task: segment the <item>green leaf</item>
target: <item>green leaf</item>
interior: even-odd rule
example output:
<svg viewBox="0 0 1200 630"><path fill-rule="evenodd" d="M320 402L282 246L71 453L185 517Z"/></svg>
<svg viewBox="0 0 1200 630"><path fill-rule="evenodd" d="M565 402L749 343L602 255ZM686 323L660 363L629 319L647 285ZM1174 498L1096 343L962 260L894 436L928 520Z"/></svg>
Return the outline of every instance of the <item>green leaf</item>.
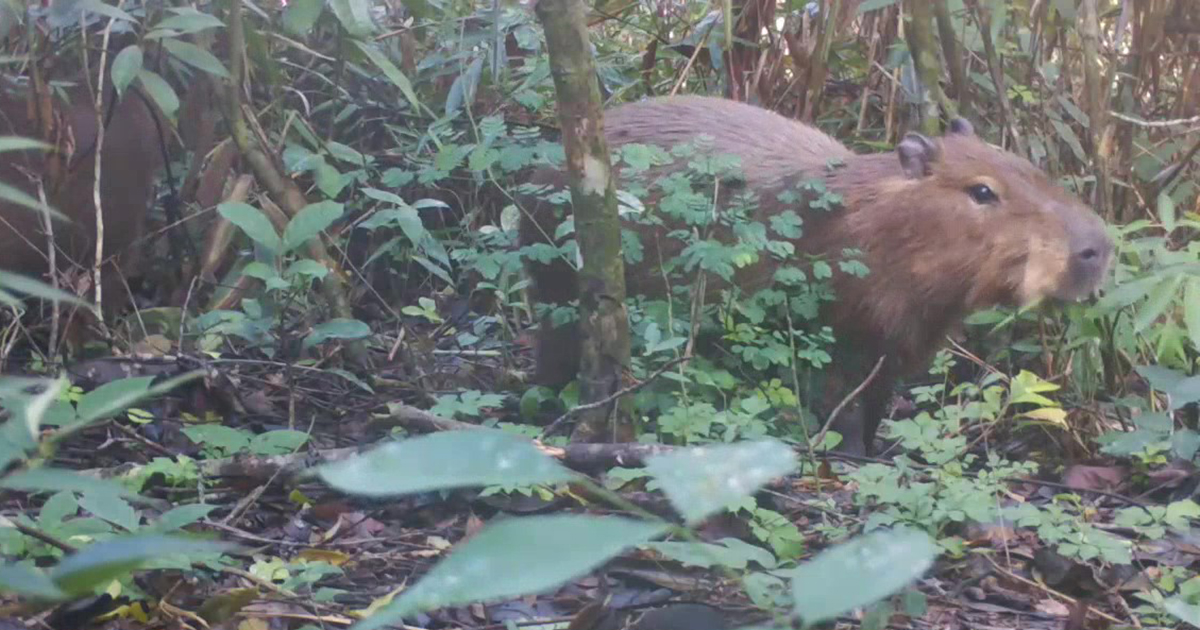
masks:
<svg viewBox="0 0 1200 630"><path fill-rule="evenodd" d="M1163 192L1158 194L1157 203L1159 218L1165 232L1169 235L1176 228L1177 215L1176 206L1174 201L1167 193Z"/></svg>
<svg viewBox="0 0 1200 630"><path fill-rule="evenodd" d="M58 301L95 312L94 305L74 295L53 287L39 280L0 270L0 288L28 296L51 301Z"/></svg>
<svg viewBox="0 0 1200 630"><path fill-rule="evenodd" d="M55 209L43 204L37 199L22 191L6 183L0 182L0 200L7 201L40 213L44 212L48 212L53 218L64 221L68 220L65 216Z"/></svg>
<svg viewBox="0 0 1200 630"><path fill-rule="evenodd" d="M137 21L132 15L116 7L106 4L100 0L82 0L76 5L80 10L92 12L113 19L136 23Z"/></svg>
<svg viewBox="0 0 1200 630"><path fill-rule="evenodd" d="M103 491L86 493L79 499L79 505L90 512L95 516L129 531L137 530L141 522L139 515L129 503L122 499L115 493Z"/></svg>
<svg viewBox="0 0 1200 630"><path fill-rule="evenodd" d="M248 204L240 202L225 202L218 205L217 211L226 219L241 229L247 236L273 253L279 253L282 249L282 243L274 226L264 213Z"/></svg>
<svg viewBox="0 0 1200 630"><path fill-rule="evenodd" d="M177 530L200 521L219 506L206 504L190 504L173 508L163 514L152 525L142 530L148 533L165 533Z"/></svg>
<svg viewBox="0 0 1200 630"><path fill-rule="evenodd" d="M1183 305L1183 319L1189 339L1196 350L1200 351L1200 278L1193 277L1188 279L1184 290Z"/></svg>
<svg viewBox="0 0 1200 630"><path fill-rule="evenodd" d="M832 619L855 609L872 604L898 591L922 575L932 564L937 555L937 548L926 534L917 530L898 529L891 531L878 531L826 550L810 561L796 568L792 576L792 594L796 610L806 625Z"/></svg>
<svg viewBox="0 0 1200 630"><path fill-rule="evenodd" d="M167 38L162 41L163 46L174 56L181 61L220 78L230 78L229 73L220 60L209 52L189 42L171 38Z"/></svg>
<svg viewBox="0 0 1200 630"><path fill-rule="evenodd" d="M309 440L309 435L302 431L281 429L270 431L257 435L251 440L249 448L253 454L267 456L288 454L295 451Z"/></svg>
<svg viewBox="0 0 1200 630"><path fill-rule="evenodd" d="M405 96L414 110L420 110L420 104L409 80L390 60L371 43L355 40L355 44L384 74Z"/></svg>
<svg viewBox="0 0 1200 630"><path fill-rule="evenodd" d="M81 493L91 493L104 492L117 496L136 496L117 482L83 475L74 471L58 468L37 468L13 473L0 480L0 488L4 488L26 492L52 492L67 491Z"/></svg>
<svg viewBox="0 0 1200 630"><path fill-rule="evenodd" d="M1135 332L1142 332L1162 315L1172 303L1183 277L1180 273L1170 277L1164 278L1149 291L1146 301L1139 308L1133 322L1133 328Z"/></svg>
<svg viewBox="0 0 1200 630"><path fill-rule="evenodd" d="M307 349L330 339L359 339L367 337L371 332L368 324L356 319L336 318L313 327L312 331L304 340L302 344L303 348Z"/></svg>
<svg viewBox="0 0 1200 630"><path fill-rule="evenodd" d="M179 107L179 100L172 87L159 75L144 68L137 72L139 82L167 117L173 118Z"/></svg>
<svg viewBox="0 0 1200 630"><path fill-rule="evenodd" d="M317 21L324 7L324 0L293 0L285 7L283 18L283 27L291 34L302 37L307 36Z"/></svg>
<svg viewBox="0 0 1200 630"><path fill-rule="evenodd" d="M150 398L171 390L180 385L203 376L203 370L196 370L163 381L153 386L149 386L154 376L128 378L107 383L84 395L77 406L79 427L98 419L109 417L125 409L129 406L141 400Z"/></svg>
<svg viewBox="0 0 1200 630"><path fill-rule="evenodd" d="M666 531L666 524L621 518L563 514L522 518L509 518L489 525L455 550L414 585L371 617L353 626L351 630L365 630L383 627L417 612L481 601L490 601L543 592L590 571L624 550L642 543Z"/></svg>
<svg viewBox="0 0 1200 630"><path fill-rule="evenodd" d="M220 19L212 15L202 12L190 7L168 9L176 14L165 18L155 25L154 30L148 37L153 38L167 36L173 34L189 34L212 28L221 28L225 25Z"/></svg>
<svg viewBox="0 0 1200 630"><path fill-rule="evenodd" d="M294 216L284 230L283 239L283 253L289 252L304 244L310 239L314 238L340 217L344 211L342 204L327 200L307 205Z"/></svg>
<svg viewBox="0 0 1200 630"><path fill-rule="evenodd" d="M143 52L139 45L131 44L120 51L114 59L111 69L111 76L113 84L118 93L122 95L143 68Z"/></svg>
<svg viewBox="0 0 1200 630"><path fill-rule="evenodd" d="M335 15L352 38L361 38L370 35L374 28L375 24L372 18L369 4L367 0L329 0L329 4Z"/></svg>
<svg viewBox="0 0 1200 630"><path fill-rule="evenodd" d="M323 465L317 469L319 476L334 488L357 495L385 496L497 484L512 485L550 484L570 481L575 475L526 440L492 429L481 429L438 433L386 444L366 453L347 460Z"/></svg>
<svg viewBox="0 0 1200 630"><path fill-rule="evenodd" d="M0 565L0 592L9 592L37 599L51 601L66 599L66 594L62 592L46 574L38 569L21 565L6 565Z"/></svg>
<svg viewBox="0 0 1200 630"><path fill-rule="evenodd" d="M693 524L722 509L749 496L761 486L772 479L792 472L798 464L793 450L781 442L773 440L688 448L647 459L646 468L658 481L674 507L683 515L688 524Z"/></svg>
<svg viewBox="0 0 1200 630"><path fill-rule="evenodd" d="M0 152L31 150L40 150L45 151L52 148L50 145L34 138L19 136L0 136Z"/></svg>
<svg viewBox="0 0 1200 630"><path fill-rule="evenodd" d="M153 534L126 536L93 544L66 558L51 571L50 576L56 586L70 596L84 595L114 579L127 575L146 561L176 554L192 555L219 552L232 548L228 543L197 540Z"/></svg>
<svg viewBox="0 0 1200 630"><path fill-rule="evenodd" d="M77 404L77 411L82 422L90 422L119 412L134 401L139 399L148 389L155 376L150 376L127 378L109 382L102 385L84 395Z"/></svg>

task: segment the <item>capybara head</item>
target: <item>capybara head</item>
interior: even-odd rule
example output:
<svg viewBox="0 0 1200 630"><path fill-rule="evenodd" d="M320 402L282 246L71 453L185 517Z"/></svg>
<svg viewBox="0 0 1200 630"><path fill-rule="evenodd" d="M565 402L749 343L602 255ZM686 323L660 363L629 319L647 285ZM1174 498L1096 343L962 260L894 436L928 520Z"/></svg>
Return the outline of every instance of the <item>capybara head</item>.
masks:
<svg viewBox="0 0 1200 630"><path fill-rule="evenodd" d="M881 185L884 205L894 208L912 208L927 204L942 212L941 226L917 225L930 233L914 245L895 239L911 256L913 267L920 267L921 250L948 249L973 262L972 287L965 305L968 311L998 304L1023 306L1045 298L1076 300L1092 295L1104 280L1114 248L1101 219L1074 196L1055 183L1029 161L979 140L966 120L955 119L946 135L934 141L918 134L909 134L899 144L896 152L905 177Z"/></svg>

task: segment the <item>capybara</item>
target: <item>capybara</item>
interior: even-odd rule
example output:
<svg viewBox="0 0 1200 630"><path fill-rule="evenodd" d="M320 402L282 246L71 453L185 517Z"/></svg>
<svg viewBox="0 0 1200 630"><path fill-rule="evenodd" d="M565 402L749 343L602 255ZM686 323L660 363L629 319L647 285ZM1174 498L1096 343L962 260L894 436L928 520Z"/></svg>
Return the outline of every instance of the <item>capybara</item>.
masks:
<svg viewBox="0 0 1200 630"><path fill-rule="evenodd" d="M823 391L813 403L821 417L865 380L882 356L881 370L837 417L832 427L845 437L839 449L856 454L873 453L875 434L896 381L926 368L947 333L973 311L1000 305L1026 305L1042 299L1078 300L1095 293L1108 273L1113 246L1101 218L1028 161L980 140L967 120L955 119L940 139L909 132L892 153L856 154L818 129L751 105L710 97L685 96L653 99L619 106L604 112L604 133L611 151L632 143L667 149L708 135L713 153L740 157L742 189L757 193L758 203L749 219L764 223L790 209L803 219L803 235L791 241L800 264L810 254L839 260L847 248L859 250L867 275L837 272L832 276L833 299L821 306L820 321L830 326L837 340ZM628 296L662 297L668 288L660 266L680 253L683 243L666 235L679 224L655 226L643 221L622 223L640 235L645 260L625 267ZM578 371L580 337L574 324L555 326L544 318L538 331L535 382L555 387L570 381ZM549 263L526 260L533 302L564 305L577 297L575 262L560 257ZM530 198L519 230L522 245L546 242L557 221L552 203ZM762 252L758 261L737 270L732 281L746 294L771 285L774 269L789 262ZM812 180L822 180L827 190L843 198L833 211L813 210L810 199L779 194ZM559 169L546 166L533 175L532 182L565 188L565 178ZM672 164L651 167L643 182L679 169L677 159ZM717 229L712 236L729 244L735 238L729 229ZM730 286L710 273L705 278L710 289Z"/></svg>
<svg viewBox="0 0 1200 630"><path fill-rule="evenodd" d="M53 99L59 123L54 139L41 138L38 122L25 92L0 87L0 135L13 135L45 140L65 151L61 176L51 177L46 167L48 152L31 150L0 152L0 180L37 199L39 193L35 179L41 177L49 205L71 221L55 221L52 226L61 270L72 262L89 268L93 262L95 226L94 181L97 129L95 107L88 90L80 85L67 90L70 102ZM164 163L161 138L170 146L168 125L131 87L118 101L113 90L109 89L104 112L107 123L102 149L101 200L104 216L104 252L106 259L125 252L141 235L154 190L154 181ZM0 271L39 276L48 272L47 239L40 212L0 199ZM115 276L110 264L104 270L106 290ZM115 296L110 292L105 300L108 305L122 301L123 292Z"/></svg>

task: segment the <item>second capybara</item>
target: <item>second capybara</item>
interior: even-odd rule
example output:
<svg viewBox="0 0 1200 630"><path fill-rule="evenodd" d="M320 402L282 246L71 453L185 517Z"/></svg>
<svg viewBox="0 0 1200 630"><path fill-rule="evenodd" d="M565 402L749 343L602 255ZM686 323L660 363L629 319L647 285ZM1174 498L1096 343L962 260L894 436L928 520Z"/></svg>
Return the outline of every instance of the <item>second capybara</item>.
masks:
<svg viewBox="0 0 1200 630"><path fill-rule="evenodd" d="M732 282L746 294L771 285L779 266L804 262L810 254L838 260L848 248L858 250L868 274L835 273L831 279L834 298L821 306L820 321L830 326L837 340L821 399L813 402L821 419L882 362L876 375L838 416L832 427L845 437L839 449L856 454L873 454L875 435L896 381L926 368L947 333L973 311L1001 305L1023 306L1044 299L1077 300L1094 294L1107 276L1114 247L1099 216L1025 159L984 142L965 119L952 120L947 133L937 139L909 132L891 152L858 155L818 129L751 105L713 97L685 96L652 99L618 106L604 112L604 134L612 152L632 143L669 149L708 136L712 154L733 155L741 161L741 190L754 192L759 200L748 219L769 225L772 218L792 210L804 221L800 238L772 237L794 243L796 253L788 260L761 251L757 261L737 269ZM661 298L670 290L661 268L685 246L669 232L685 226L658 211L663 221L622 222L640 235L645 258L637 265L626 264L627 294ZM547 317L542 320L537 336L535 382L557 388L573 379L579 368L580 340L576 324L554 325ZM549 262L526 260L532 301L563 306L578 297L576 261L560 256ZM520 227L521 244L548 243L559 220L555 204L529 195ZM817 179L842 201L833 211L812 209L812 199L782 193ZM565 188L565 176L558 168L542 167L531 181ZM651 181L680 170L679 160L651 167L638 181ZM741 237L727 227L716 229L711 236L729 245ZM708 273L709 290L730 286ZM656 214L653 202L644 212Z"/></svg>
<svg viewBox="0 0 1200 630"><path fill-rule="evenodd" d="M53 177L47 167L47 152L34 150L0 152L0 181L36 199L39 179L50 206L70 220L52 223L60 270L73 263L87 268L93 263L95 226L94 182L97 129L96 108L86 87L79 85L67 90L69 103L55 97L56 137L46 140L62 151L62 172ZM110 88L104 109L105 133L102 149L100 197L104 220L104 251L106 259L123 260L126 273L133 276L137 251L126 251L143 233L144 222L153 199L155 180L164 164L163 143L171 147L170 126L132 87L119 100ZM37 277L49 272L48 239L40 212L0 199L0 272L14 272ZM6 85L0 88L0 135L41 139L35 110L29 106L27 91ZM111 264L104 269L106 305L122 302L123 292L114 295L110 290L121 286Z"/></svg>

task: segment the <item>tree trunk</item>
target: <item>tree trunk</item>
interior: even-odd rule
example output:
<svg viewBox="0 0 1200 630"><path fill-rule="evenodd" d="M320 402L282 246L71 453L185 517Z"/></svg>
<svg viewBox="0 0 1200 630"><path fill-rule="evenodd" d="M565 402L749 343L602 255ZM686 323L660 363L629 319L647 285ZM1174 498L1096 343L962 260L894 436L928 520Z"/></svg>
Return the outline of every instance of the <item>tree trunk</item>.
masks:
<svg viewBox="0 0 1200 630"><path fill-rule="evenodd" d="M620 391L629 362L630 344L625 298L624 274L615 186L612 177L608 150L603 134L600 91L588 37L583 0L539 0L535 11L544 29L555 88L574 217L575 232L582 263L579 278L579 314L582 333L582 351L580 371L580 402L585 404L603 400ZM632 440L630 414L621 412L629 403L627 399L584 412L571 438L583 441Z"/></svg>
<svg viewBox="0 0 1200 630"><path fill-rule="evenodd" d="M1099 38L1099 21L1095 0L1083 0L1079 7L1078 28L1081 41L1082 56L1081 61L1084 67L1085 106L1089 119L1090 146L1095 184L1093 196L1093 207L1101 215L1112 221L1109 198L1111 190L1109 165L1110 139L1106 134L1107 126L1108 91L1101 66Z"/></svg>
<svg viewBox="0 0 1200 630"><path fill-rule="evenodd" d="M927 135L936 135L940 130L938 110L940 104L950 116L956 111L940 87L941 71L933 29L933 12L929 0L916 0L909 3L911 19L907 32L907 41L920 81L928 91L930 98L922 106L921 111L920 130Z"/></svg>

